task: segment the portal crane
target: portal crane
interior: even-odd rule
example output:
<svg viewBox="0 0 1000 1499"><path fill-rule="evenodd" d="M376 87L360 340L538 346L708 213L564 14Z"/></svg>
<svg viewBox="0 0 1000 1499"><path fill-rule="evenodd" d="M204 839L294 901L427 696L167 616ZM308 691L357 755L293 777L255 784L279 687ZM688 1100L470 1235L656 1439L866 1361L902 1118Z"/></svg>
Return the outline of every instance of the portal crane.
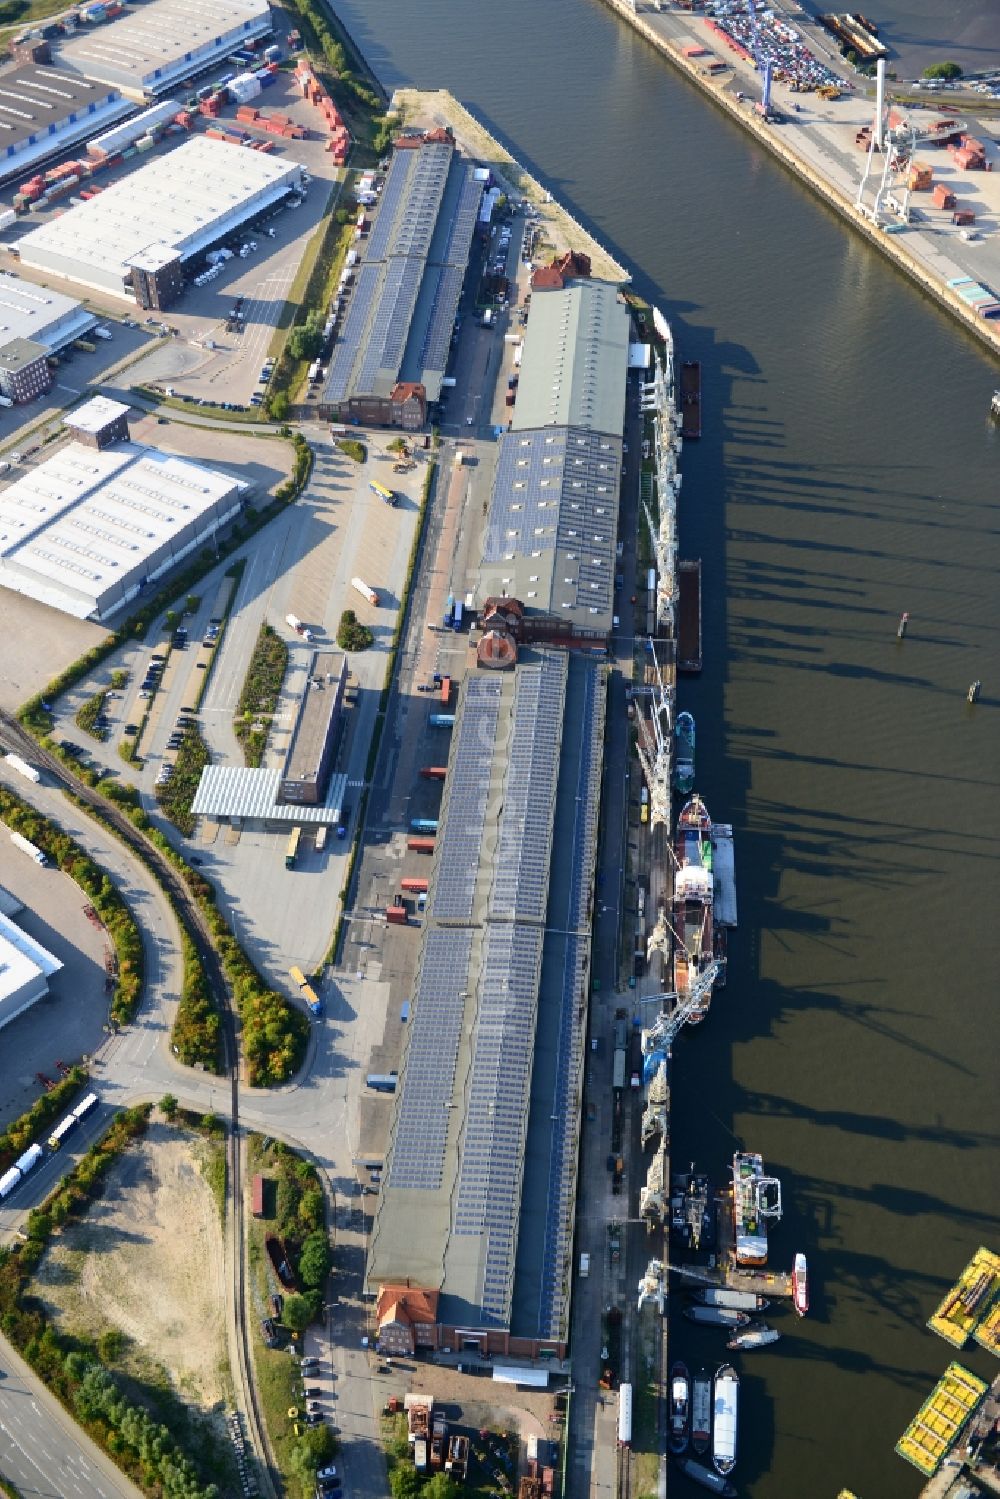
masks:
<svg viewBox="0 0 1000 1499"><path fill-rule="evenodd" d="M752 40L752 47L755 64L762 77L762 99L754 105L754 110L766 121L776 121L779 115L772 109L771 91L773 66L771 60L764 57L757 23L756 0L747 0Z"/></svg>
<svg viewBox="0 0 1000 1499"><path fill-rule="evenodd" d="M667 993L654 997L664 1002L675 1001L673 1008L662 1010L651 1028L643 1033L642 1044L644 1056L658 1050L665 1050L669 1056L674 1038L693 1013L700 1007L711 990L723 966L722 960L714 957L696 978L683 998L674 993Z"/></svg>
<svg viewBox="0 0 1000 1499"><path fill-rule="evenodd" d="M652 695L652 711L648 719L641 711L638 715L639 741L638 750L650 797L650 827L668 826L670 817L670 797L673 743L671 696L663 681L651 638L649 643L658 685Z"/></svg>

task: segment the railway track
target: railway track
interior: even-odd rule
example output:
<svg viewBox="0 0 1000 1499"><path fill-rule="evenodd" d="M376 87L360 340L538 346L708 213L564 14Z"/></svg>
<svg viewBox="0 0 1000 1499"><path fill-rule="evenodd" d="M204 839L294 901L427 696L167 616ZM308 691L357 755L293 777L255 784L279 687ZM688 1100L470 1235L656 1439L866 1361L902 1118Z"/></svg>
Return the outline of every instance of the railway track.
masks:
<svg viewBox="0 0 1000 1499"><path fill-rule="evenodd" d="M239 1055L237 1021L229 987L209 930L197 902L179 873L162 852L139 832L117 806L74 776L57 758L48 752L11 716L0 709L0 744L42 767L60 787L69 791L111 825L131 853L152 868L158 881L172 899L176 912L197 952L220 1015L226 1068L231 1080L231 1126L227 1145L228 1169L227 1216L231 1238L235 1328L238 1367L232 1372L242 1399L250 1437L258 1458L265 1493L276 1497L281 1491L259 1402L254 1374L247 1304L244 1201L241 1178L242 1161L239 1113Z"/></svg>
<svg viewBox="0 0 1000 1499"><path fill-rule="evenodd" d="M631 1481L632 1459L631 1450L629 1446L620 1445L618 1449L618 1456L616 1490L616 1499L631 1499Z"/></svg>

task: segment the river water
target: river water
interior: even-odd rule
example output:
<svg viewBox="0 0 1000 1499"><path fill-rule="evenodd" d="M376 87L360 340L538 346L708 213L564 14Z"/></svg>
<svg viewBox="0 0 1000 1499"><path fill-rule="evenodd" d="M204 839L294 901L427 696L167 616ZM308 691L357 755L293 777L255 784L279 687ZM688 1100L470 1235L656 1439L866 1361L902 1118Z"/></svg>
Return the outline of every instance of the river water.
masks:
<svg viewBox="0 0 1000 1499"><path fill-rule="evenodd" d="M997 1228L996 974L1000 965L1000 657L997 634L1000 563L1000 434L985 418L998 371L980 348L594 0L511 0L501 8L444 0L351 0L342 15L384 82L451 88L604 240L672 321L682 356L703 361L705 437L683 453L682 552L704 558L706 670L680 694L698 721L698 785L715 817L735 824L741 923L731 949L729 982L704 1025L676 1046L674 1153L722 1178L736 1142L759 1150L784 1183L785 1217L771 1237L777 1264L805 1249L812 1269L812 1311L804 1323L779 1312L783 1343L742 1361L740 1492L758 1499L832 1495L845 1483L866 1499L915 1495L920 1481L892 1447L951 1353L923 1322L979 1243L1000 1244ZM676 1323L674 1349L693 1364L718 1362L720 1343ZM982 702L969 709L965 689L979 676ZM905 641L895 638L902 609L912 618ZM907 5L883 4L904 23ZM966 1361L990 1373L978 1349Z"/></svg>

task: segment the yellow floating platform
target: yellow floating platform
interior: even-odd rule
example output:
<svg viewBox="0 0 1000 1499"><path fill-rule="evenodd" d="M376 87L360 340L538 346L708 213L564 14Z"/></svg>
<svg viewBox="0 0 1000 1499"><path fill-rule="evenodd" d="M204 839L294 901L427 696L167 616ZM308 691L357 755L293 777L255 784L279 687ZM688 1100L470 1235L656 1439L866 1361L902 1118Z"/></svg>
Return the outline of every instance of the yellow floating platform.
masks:
<svg viewBox="0 0 1000 1499"><path fill-rule="evenodd" d="M959 1349L963 1347L979 1321L988 1313L1000 1290L1000 1256L981 1246L927 1323L928 1327Z"/></svg>
<svg viewBox="0 0 1000 1499"><path fill-rule="evenodd" d="M896 1445L895 1451L928 1477L934 1474L957 1440L963 1428L984 1396L988 1387L984 1381L956 1362L952 1362Z"/></svg>
<svg viewBox="0 0 1000 1499"><path fill-rule="evenodd" d="M986 1351L1000 1357L1000 1299L996 1299L990 1310L975 1330L973 1335L976 1342L980 1344Z"/></svg>

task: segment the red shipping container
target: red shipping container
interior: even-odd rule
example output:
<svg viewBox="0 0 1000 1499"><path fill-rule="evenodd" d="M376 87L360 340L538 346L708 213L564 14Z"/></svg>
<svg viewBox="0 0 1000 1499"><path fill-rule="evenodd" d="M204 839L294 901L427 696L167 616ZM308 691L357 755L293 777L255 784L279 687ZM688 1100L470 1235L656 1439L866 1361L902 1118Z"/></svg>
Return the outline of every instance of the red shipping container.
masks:
<svg viewBox="0 0 1000 1499"><path fill-rule="evenodd" d="M429 881L425 878L407 877L400 880L401 890L411 893L427 893L429 888Z"/></svg>
<svg viewBox="0 0 1000 1499"><path fill-rule="evenodd" d="M413 836L408 836L406 846L409 851L417 851L427 853L433 853L435 845L435 840L434 836L417 835Z"/></svg>
<svg viewBox="0 0 1000 1499"><path fill-rule="evenodd" d="M975 220L975 215L973 211L969 210L957 210L952 214L953 224L960 226L968 226L974 224Z"/></svg>
<svg viewBox="0 0 1000 1499"><path fill-rule="evenodd" d="M397 904L386 908L386 921L390 924L394 924L403 925L407 924L407 910L405 906Z"/></svg>
<svg viewBox="0 0 1000 1499"><path fill-rule="evenodd" d="M264 1180L262 1174L256 1173L252 1181L252 1216L259 1218L263 1216L264 1210L263 1196Z"/></svg>
<svg viewBox="0 0 1000 1499"><path fill-rule="evenodd" d="M953 192L943 184L939 183L933 188L933 200L936 206L945 209L953 208L955 204L955 196Z"/></svg>

